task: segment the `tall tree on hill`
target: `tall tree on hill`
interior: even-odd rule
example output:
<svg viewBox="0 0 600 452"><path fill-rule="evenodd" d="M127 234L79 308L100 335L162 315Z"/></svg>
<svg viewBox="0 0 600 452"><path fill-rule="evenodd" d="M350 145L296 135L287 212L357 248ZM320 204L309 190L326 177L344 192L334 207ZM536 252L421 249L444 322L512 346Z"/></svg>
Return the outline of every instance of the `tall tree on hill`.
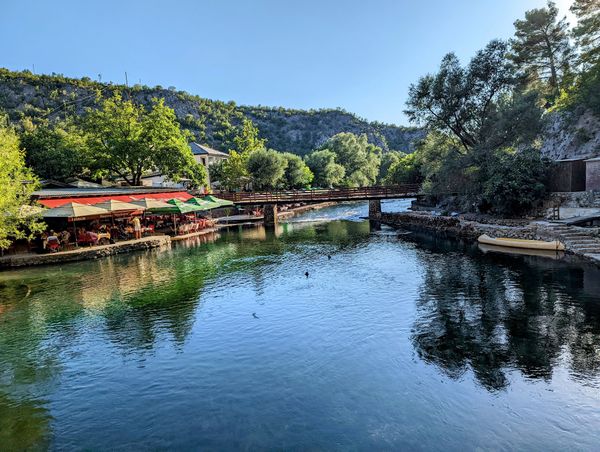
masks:
<svg viewBox="0 0 600 452"><path fill-rule="evenodd" d="M587 65L594 65L600 62L600 0L574 0L570 10L577 16L578 20L577 24L573 30L573 34L581 51L580 60Z"/></svg>
<svg viewBox="0 0 600 452"><path fill-rule="evenodd" d="M459 141L465 153L475 146L485 141L486 137L484 132L488 123L493 118L496 102L500 96L510 91L514 84L515 78L510 65L506 58L507 46L503 41L493 40L482 50L478 51L467 67L462 67L455 53L449 53L443 58L438 72L421 77L417 83L410 85L406 113L411 121L429 129L453 134Z"/></svg>
<svg viewBox="0 0 600 452"><path fill-rule="evenodd" d="M12 128L0 125L0 154L2 158L0 170L0 249L6 249L11 243L11 239L28 238L43 229L43 224L36 215L31 215L31 210L27 208L31 201L31 195L38 185L38 180L30 169L25 166L24 152L21 150L18 136ZM0 124L6 124L5 118L0 115Z"/></svg>
<svg viewBox="0 0 600 452"><path fill-rule="evenodd" d="M130 101L125 101L117 94L112 98L104 100L98 110L88 109L83 125L90 154L90 162L98 174L121 177L128 185L140 185L142 176L147 172L158 171L172 180L176 181L184 177L191 179L195 186L206 184L206 172L204 167L196 163L188 145L189 135L181 130L173 110L164 105L164 100L155 100L150 111Z"/></svg>
<svg viewBox="0 0 600 452"><path fill-rule="evenodd" d="M527 11L523 20L514 21L515 35L510 41L512 51L510 56L512 60L519 67L532 79L539 79L547 82L553 95L558 95L564 77L569 71L573 57L573 50L569 42L568 24L566 18L558 19L558 9L553 2L549 1L546 7Z"/></svg>

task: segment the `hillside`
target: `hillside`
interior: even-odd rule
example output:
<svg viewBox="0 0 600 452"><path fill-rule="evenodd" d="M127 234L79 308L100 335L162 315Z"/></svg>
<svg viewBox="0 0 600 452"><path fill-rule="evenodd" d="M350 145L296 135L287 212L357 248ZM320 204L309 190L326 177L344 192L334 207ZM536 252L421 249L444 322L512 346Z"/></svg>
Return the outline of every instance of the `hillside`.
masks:
<svg viewBox="0 0 600 452"><path fill-rule="evenodd" d="M418 129L367 121L340 109L308 110L294 110L282 108L239 106L232 102L214 101L171 88L136 85L131 87L95 82L88 78L75 79L57 75L35 75L27 71L16 72L0 68L0 110L4 110L12 121L16 122L27 116L35 120L46 118L53 120L69 115L83 114L86 107L95 107L99 97L110 97L116 90L144 105L149 105L153 98L164 98L166 104L173 108L182 126L194 134L195 139L218 149L226 150L236 128L245 116L251 119L259 129L261 138L267 138L269 147L302 155L319 146L330 137L340 132L365 133L371 142L387 150L413 151L415 142L423 136L424 132Z"/></svg>

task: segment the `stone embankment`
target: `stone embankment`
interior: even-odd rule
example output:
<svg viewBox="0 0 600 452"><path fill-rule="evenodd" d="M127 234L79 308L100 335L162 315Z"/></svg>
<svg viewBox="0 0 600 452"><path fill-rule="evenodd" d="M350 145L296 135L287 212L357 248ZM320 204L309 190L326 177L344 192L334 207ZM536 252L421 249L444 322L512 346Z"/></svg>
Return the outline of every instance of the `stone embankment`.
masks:
<svg viewBox="0 0 600 452"><path fill-rule="evenodd" d="M171 239L168 235L147 237L137 240L132 240L120 242L113 244L88 247L81 247L71 250L45 254L35 254L29 253L25 254L11 255L0 257L0 269L38 265L57 264L84 260L97 259L108 256L135 251L166 247L171 247Z"/></svg>
<svg viewBox="0 0 600 452"><path fill-rule="evenodd" d="M413 230L432 232L438 235L476 240L481 234L486 234L492 237L503 237L534 240L543 240L547 241L558 240L565 244L566 252L576 255L600 265L600 228L586 228L542 221L510 220L499 219L495 220L485 219L479 221L461 216L438 216L421 212L411 212L407 213L382 213L380 221L384 224L394 227Z"/></svg>

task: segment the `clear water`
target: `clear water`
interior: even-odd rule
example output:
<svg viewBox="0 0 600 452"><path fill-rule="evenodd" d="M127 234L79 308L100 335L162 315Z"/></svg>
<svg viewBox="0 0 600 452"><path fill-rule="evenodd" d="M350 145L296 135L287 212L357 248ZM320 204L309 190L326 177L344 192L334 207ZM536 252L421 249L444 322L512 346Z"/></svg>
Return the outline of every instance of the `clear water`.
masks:
<svg viewBox="0 0 600 452"><path fill-rule="evenodd" d="M273 234L256 228L225 233L214 241L199 240L165 251L154 251L66 265L0 273L0 449L121 450L143 449L216 450L240 449L353 450L394 449L429 450L518 449L534 450L597 449L600 439L600 272L594 267L542 258L485 254L472 245L416 234L400 235L391 229L372 231L360 217L366 214L366 205L344 205L294 218ZM404 208L406 203L384 205L386 209Z"/></svg>

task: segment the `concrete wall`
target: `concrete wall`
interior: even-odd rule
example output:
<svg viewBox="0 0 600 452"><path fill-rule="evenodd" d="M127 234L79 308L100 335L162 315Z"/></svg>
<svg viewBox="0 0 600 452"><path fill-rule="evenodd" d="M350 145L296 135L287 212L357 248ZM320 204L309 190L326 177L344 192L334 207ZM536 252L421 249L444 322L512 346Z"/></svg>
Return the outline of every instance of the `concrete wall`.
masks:
<svg viewBox="0 0 600 452"><path fill-rule="evenodd" d="M586 190L591 191L600 191L600 160L592 160L586 162Z"/></svg>

